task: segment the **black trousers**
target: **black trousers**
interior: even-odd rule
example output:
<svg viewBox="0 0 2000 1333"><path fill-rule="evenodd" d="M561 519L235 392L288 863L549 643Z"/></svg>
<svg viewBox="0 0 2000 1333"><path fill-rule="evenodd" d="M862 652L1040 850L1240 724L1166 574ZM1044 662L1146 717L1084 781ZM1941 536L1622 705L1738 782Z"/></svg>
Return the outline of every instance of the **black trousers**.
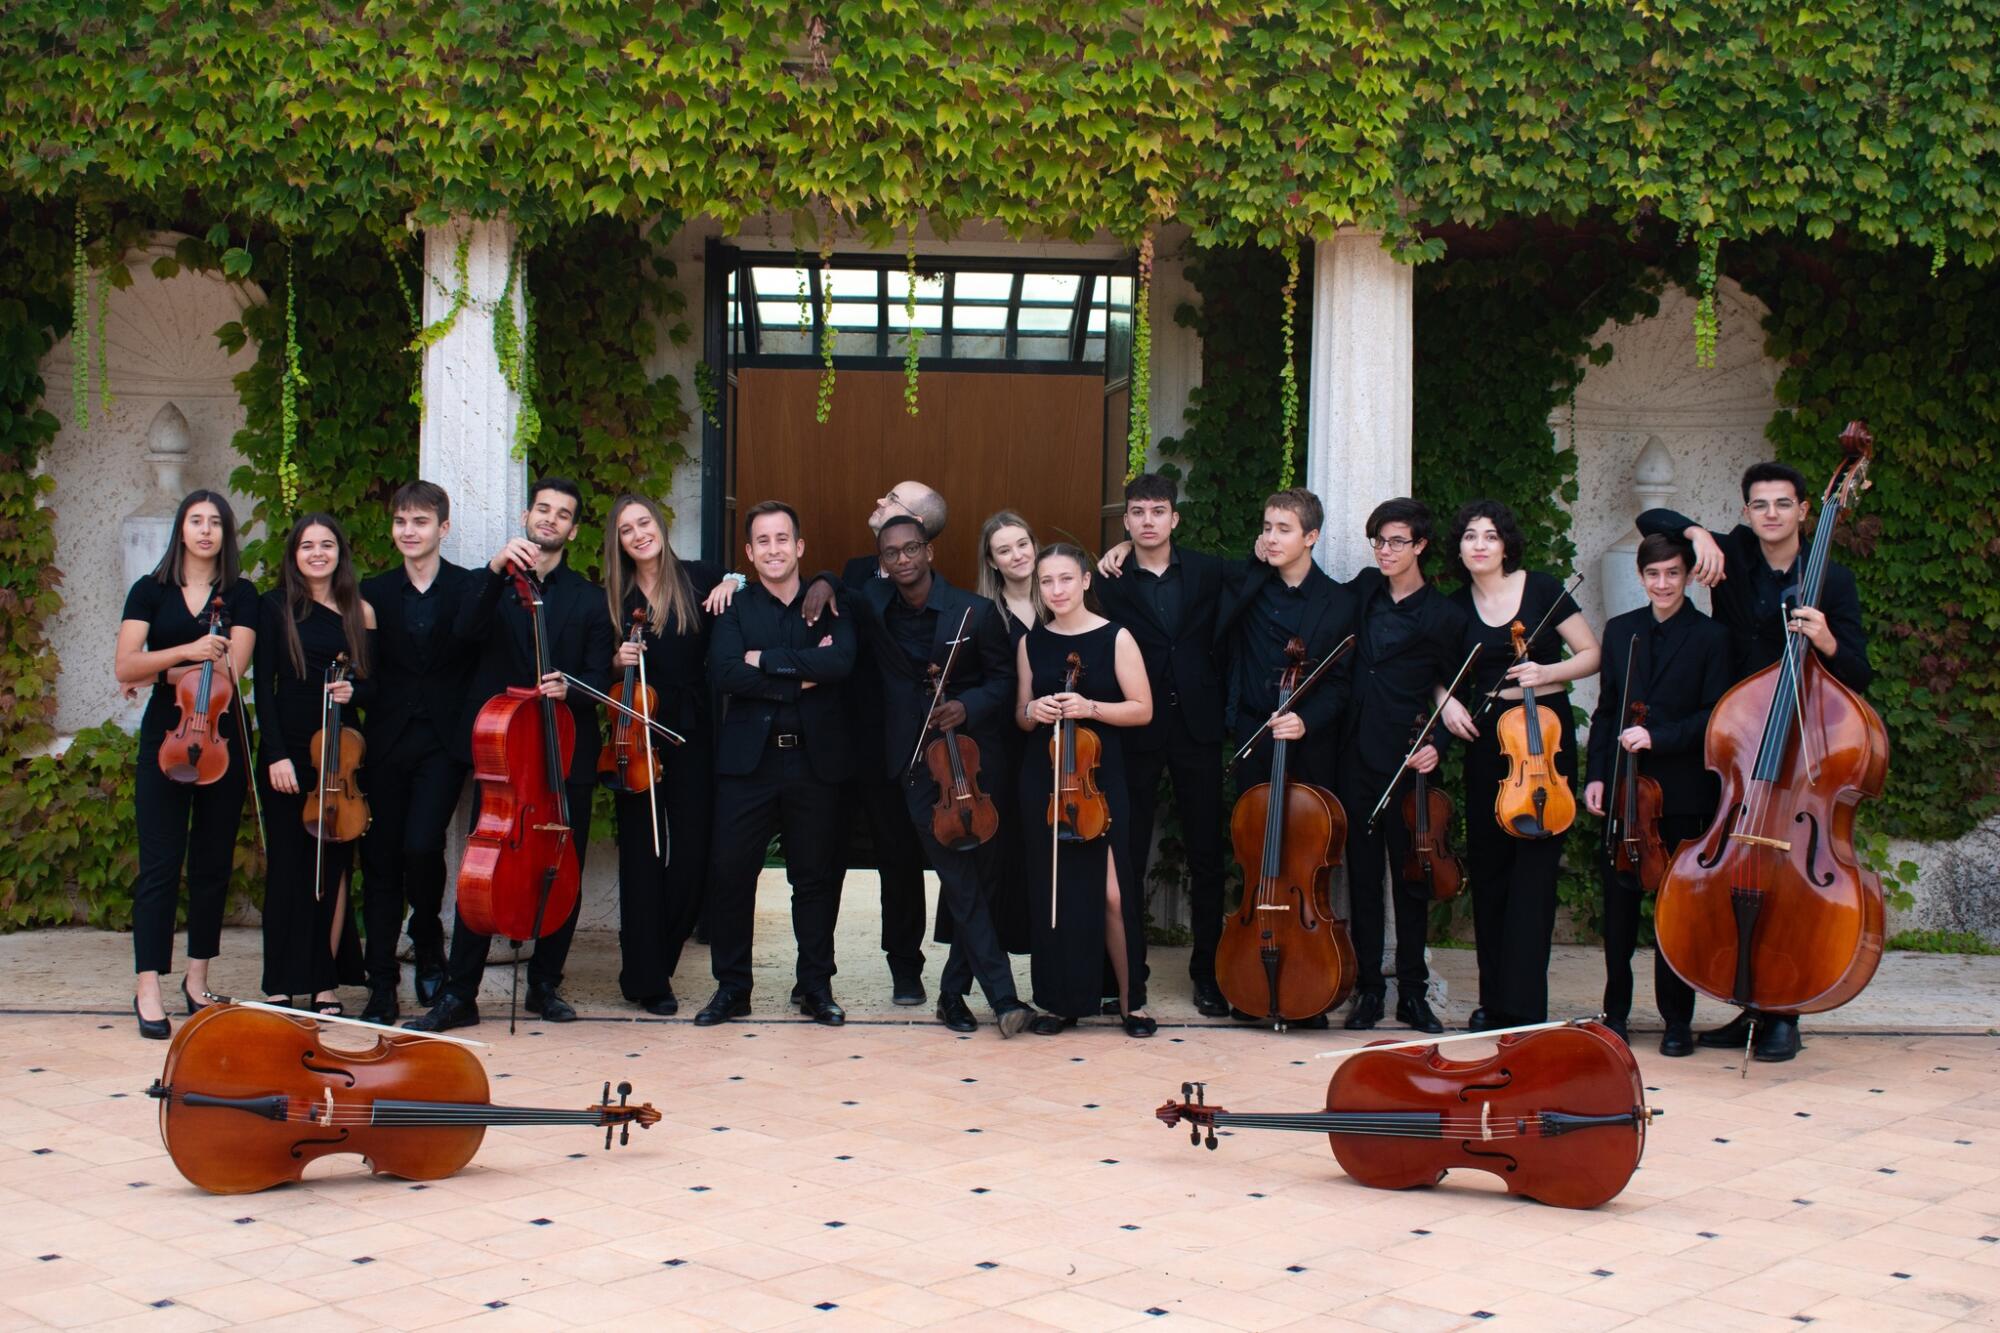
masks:
<svg viewBox="0 0 2000 1333"><path fill-rule="evenodd" d="M397 948L407 910L409 937L418 948L443 948L441 913L447 870L445 852L449 823L462 794L468 768L452 759L427 724L407 728L385 755L370 754L366 772L372 823L359 849L363 874L362 921L366 937L366 972L371 985L395 985L398 979Z"/></svg>
<svg viewBox="0 0 2000 1333"><path fill-rule="evenodd" d="M456 913L447 964L447 990L467 1003L475 1002L492 937L469 930L461 914ZM559 987L580 912L581 893L575 908L556 929L536 942L527 966L529 986ZM565 786L580 877L584 871L590 838L594 783L569 781ZM478 808L475 800L472 827L476 827Z"/></svg>
<svg viewBox="0 0 2000 1333"><path fill-rule="evenodd" d="M965 852L948 849L933 837L931 815L939 790L927 772L919 769L904 786L907 814L918 841L940 881L940 909L952 922L952 939L939 984L940 994L964 996L976 979L988 1002L996 1012L1020 1004L1009 957L1000 940L992 915L1003 831L987 842Z"/></svg>
<svg viewBox="0 0 2000 1333"><path fill-rule="evenodd" d="M1480 720L1480 737L1467 747L1465 765L1466 867L1471 883L1479 976L1479 1003L1492 1015L1516 1024L1546 1021L1551 942L1557 907L1556 883L1567 832L1543 839L1520 839L1502 830L1494 814L1495 796L1510 767L1494 739L1494 724L1507 704L1503 702ZM1557 715L1560 740L1557 767L1575 791L1575 738L1565 693L1540 698Z"/></svg>
<svg viewBox="0 0 2000 1333"><path fill-rule="evenodd" d="M247 786L246 775L254 758L243 753L240 739L231 733L230 769L219 781L203 787L169 780L157 764L162 735L142 731L136 764L134 790L138 869L132 888L134 972L170 973L173 965L173 936L184 866L188 890L187 953L191 959L213 959L219 951L220 932Z"/></svg>
<svg viewBox="0 0 2000 1333"><path fill-rule="evenodd" d="M1164 743L1155 745L1136 739L1127 741L1123 749L1132 826L1131 845L1140 883L1127 889L1144 895L1148 879L1159 785L1163 772L1171 778L1175 807L1179 811L1189 877L1189 901L1193 943L1188 973L1195 982L1213 984L1215 953L1222 929L1224 864L1223 754L1220 742L1202 743L1190 738L1176 715L1167 718Z"/></svg>
<svg viewBox="0 0 2000 1333"><path fill-rule="evenodd" d="M628 1000L643 1001L667 995L685 943L700 916L714 810L714 776L709 748L694 741L664 757L665 775L651 792L616 796L620 921L620 991ZM660 853L654 854L651 802L659 822Z"/></svg>
<svg viewBox="0 0 2000 1333"><path fill-rule="evenodd" d="M1336 791L1348 820L1345 854L1350 890L1349 924L1357 959L1357 993L1382 996L1387 988L1382 968L1385 930L1385 895L1392 902L1395 925L1395 971L1399 996L1420 996L1429 978L1424 956L1431 900L1427 885L1405 883L1400 872L1409 846L1409 832L1403 820L1402 795L1410 789L1406 778L1372 830L1367 820L1389 781L1389 774L1376 772L1354 755L1343 755Z"/></svg>
<svg viewBox="0 0 2000 1333"><path fill-rule="evenodd" d="M1603 934L1606 976L1603 1006L1606 1016L1623 1022L1629 1017L1634 991L1634 980L1631 962L1640 926L1643 893L1635 876L1615 871L1609 856L1600 858L1603 889ZM1696 993L1672 969L1662 954L1655 952L1654 995L1662 1019L1669 1025L1692 1023ZM1698 835L1708 822L1700 815L1661 816L1659 833L1670 854L1678 842Z"/></svg>
<svg viewBox="0 0 2000 1333"><path fill-rule="evenodd" d="M263 950L262 991L267 996L306 996L363 980L362 954L355 930L352 895L342 902L340 890L354 861L354 843L327 842L322 850L305 830L301 816L307 801L315 799L312 770L299 767L300 794L281 794L269 785L268 772L260 766L258 778L266 817L266 876L262 923ZM337 954L330 942L338 908L340 937ZM320 877L316 894L314 878L316 866Z"/></svg>
<svg viewBox="0 0 2000 1333"><path fill-rule="evenodd" d="M880 885L881 946L893 974L920 975L924 962L922 946L927 918L924 883L925 851L911 825L898 782L873 775L851 779L840 788L845 805L844 818L852 824L865 824L871 835L879 867ZM835 844L838 854L845 856L843 841ZM842 864L854 868L850 858Z"/></svg>
<svg viewBox="0 0 2000 1333"><path fill-rule="evenodd" d="M792 891L792 919L798 951L795 992L807 996L828 996L835 971L834 936L845 869L841 837L842 787L815 778L803 748L780 749L770 744L752 774L718 777L707 915L713 973L719 988L747 997L753 988L752 953L757 879L773 832L782 832L787 875Z"/></svg>

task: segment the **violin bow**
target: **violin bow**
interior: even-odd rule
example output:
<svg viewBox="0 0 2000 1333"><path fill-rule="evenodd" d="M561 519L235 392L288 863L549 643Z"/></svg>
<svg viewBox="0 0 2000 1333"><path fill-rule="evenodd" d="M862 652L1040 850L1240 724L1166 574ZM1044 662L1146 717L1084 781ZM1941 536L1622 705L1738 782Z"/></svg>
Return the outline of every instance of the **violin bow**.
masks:
<svg viewBox="0 0 2000 1333"><path fill-rule="evenodd" d="M1619 821L1615 808L1620 768L1627 763L1627 753L1614 735L1614 765L1611 788L1607 795L1603 832L1604 850L1609 854L1614 852L1620 838L1617 832ZM1624 678L1618 723L1620 736L1630 716L1632 680L1640 636L1635 633L1631 638Z"/></svg>
<svg viewBox="0 0 2000 1333"><path fill-rule="evenodd" d="M1456 1034L1448 1036L1436 1036L1397 1041L1376 1042L1343 1049L1316 1053L1314 1059L1341 1059L1366 1051L1385 1051L1423 1048L1458 1042L1477 1040L1488 1040L1510 1035L1529 1033L1577 1025L1594 1019L1553 1020L1551 1021Z"/></svg>
<svg viewBox="0 0 2000 1333"><path fill-rule="evenodd" d="M234 667L232 652L226 651L223 658L231 680L234 703L238 713L243 751L243 761L247 767L253 766L249 714L243 702L240 680ZM254 773L251 771L249 785L252 796L259 851L267 854L268 844L260 792Z"/></svg>
<svg viewBox="0 0 2000 1333"><path fill-rule="evenodd" d="M1531 653L1535 643L1548 627L1555 612L1584 580L1584 576L1579 572L1573 574L1558 597L1552 600L1551 605L1533 631L1521 641L1527 646L1527 652ZM1473 715L1475 720L1483 716L1511 683L1503 671L1500 681L1483 697L1479 708ZM1524 656L1516 661L1525 660Z"/></svg>
<svg viewBox="0 0 2000 1333"><path fill-rule="evenodd" d="M652 733L658 734L671 743L677 745L685 745L685 738L670 728L629 707L567 672L558 671L569 687L605 706L623 714L632 720L643 724Z"/></svg>
<svg viewBox="0 0 2000 1333"><path fill-rule="evenodd" d="M413 1037L456 1044L464 1047L486 1049L491 1043L446 1034L420 1031L354 1018L326 1014L262 1001L242 1000L204 990L202 998L207 1002L295 1017L307 1018L321 1024L333 1024L389 1033L402 1037Z"/></svg>
<svg viewBox="0 0 2000 1333"><path fill-rule="evenodd" d="M1367 827L1372 829L1379 819L1414 755L1426 743L1429 733L1436 724L1444 706L1453 696L1457 688L1482 651L1483 645L1475 644L1440 700L1417 735L1367 821Z"/></svg>
<svg viewBox="0 0 2000 1333"><path fill-rule="evenodd" d="M331 716L331 709L329 688L334 682L341 658L337 658L325 668L321 705L321 743L320 762L315 771L316 791L318 811L315 827L315 902L323 900L323 863L325 836L325 774L328 752L335 742L328 733Z"/></svg>
<svg viewBox="0 0 2000 1333"><path fill-rule="evenodd" d="M922 753L925 738L928 734L961 645L966 641L965 635L971 608L967 606L950 642L947 657L936 682L928 709L905 773L905 779L914 771L915 764Z"/></svg>
<svg viewBox="0 0 2000 1333"><path fill-rule="evenodd" d="M1322 676L1327 669L1345 655L1354 646L1355 636L1351 633L1337 645L1333 651L1323 658L1294 690L1291 695L1243 744L1233 757L1232 762L1241 761L1278 718L1294 711L1300 699Z"/></svg>
<svg viewBox="0 0 2000 1333"><path fill-rule="evenodd" d="M654 770L655 760L652 742L652 731L650 725L640 729L645 749L645 770L648 776L647 799L650 817L653 849L656 859L661 859L660 832L657 793L654 789L655 774ZM646 670L644 632L642 627L639 640L641 648L638 664L640 690L638 698L642 703L649 695ZM635 622L643 627L644 622L635 614ZM646 714L647 722L652 720Z"/></svg>

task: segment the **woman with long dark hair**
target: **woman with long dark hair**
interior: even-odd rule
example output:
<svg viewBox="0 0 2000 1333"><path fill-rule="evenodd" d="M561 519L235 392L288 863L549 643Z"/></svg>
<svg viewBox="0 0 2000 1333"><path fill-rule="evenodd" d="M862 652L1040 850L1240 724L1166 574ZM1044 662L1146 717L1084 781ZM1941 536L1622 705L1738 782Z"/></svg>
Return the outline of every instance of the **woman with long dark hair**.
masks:
<svg viewBox="0 0 2000 1333"><path fill-rule="evenodd" d="M1478 715L1455 699L1446 703L1442 721L1452 733L1467 742L1462 808L1466 817L1466 864L1470 867L1480 1000L1471 1025L1479 1029L1546 1021L1550 951L1557 904L1556 885L1566 833L1537 839L1517 838L1502 828L1494 815L1495 797L1510 768L1495 739L1497 717L1522 699L1522 686L1532 687L1558 720L1557 770L1575 786L1577 757L1567 684L1596 672L1600 647L1586 619L1554 575L1521 567L1525 539L1511 510L1499 501L1481 498L1459 508L1446 544L1447 558L1463 581L1452 597L1467 618L1464 650L1483 645L1471 688L1475 702L1501 686L1495 704ZM1546 620L1547 627L1530 643L1527 658L1514 662L1510 627L1519 620L1530 633Z"/></svg>
<svg viewBox="0 0 2000 1333"><path fill-rule="evenodd" d="M132 584L125 603L113 661L116 678L128 695L152 688L140 727L134 794L139 866L132 890L136 982L134 1008L141 1036L164 1040L170 1033L159 977L172 968L174 926L183 866L188 884L187 973L182 985L188 1013L194 1013L208 985L208 964L215 957L251 761L233 708L216 719L217 735L231 750L225 776L207 786L173 781L159 767L160 744L179 718L174 687L182 676L210 663L239 683L253 656L258 618L256 587L240 575L236 525L228 499L213 490L195 490L182 499L174 519L166 551L155 571ZM210 606L219 597L222 603L222 636L207 633Z"/></svg>
<svg viewBox="0 0 2000 1333"><path fill-rule="evenodd" d="M671 548L664 511L649 497L627 493L614 500L605 523L604 576L609 611L622 641L613 661L614 678L644 659L646 682L658 695L656 720L686 738L684 747L652 742L663 776L649 791L616 794L620 914L621 992L649 1014L670 1015L679 1011L671 980L700 910L713 810L713 712L706 668L711 623L704 599L723 606L742 581L704 562L681 560ZM641 639L630 638L635 613L641 617ZM657 817L660 842L656 855L652 830Z"/></svg>
<svg viewBox="0 0 2000 1333"><path fill-rule="evenodd" d="M322 849L303 825L304 804L316 796L319 775L311 763L311 739L322 726L325 700L365 708L372 694L375 611L360 595L346 533L329 514L309 513L296 520L286 540L278 585L262 599L256 654L256 704L260 735L259 773L267 825L263 991L275 1004L309 994L320 1013L341 1014L336 986L360 984L364 975L348 889L354 844L327 842ZM329 683L329 669L343 653L352 677Z"/></svg>

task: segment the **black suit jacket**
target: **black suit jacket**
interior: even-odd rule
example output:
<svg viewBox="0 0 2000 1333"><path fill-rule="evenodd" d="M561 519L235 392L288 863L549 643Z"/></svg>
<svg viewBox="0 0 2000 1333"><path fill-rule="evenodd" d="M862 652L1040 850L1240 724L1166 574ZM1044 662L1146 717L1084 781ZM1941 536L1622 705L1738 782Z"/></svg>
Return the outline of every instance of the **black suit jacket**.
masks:
<svg viewBox="0 0 2000 1333"><path fill-rule="evenodd" d="M1225 567L1225 586L1217 623L1218 638L1229 654L1227 726L1239 744L1265 721L1269 713L1243 707L1241 696L1242 638L1248 627L1246 614L1266 583L1278 576L1274 567L1252 558ZM1338 727L1351 692L1352 652L1320 678L1296 709L1306 726L1307 765L1301 772L1330 773L1338 750ZM1308 602L1301 628L1309 662L1315 665L1357 629L1357 604L1351 591L1331 578L1315 562L1301 586Z"/></svg>
<svg viewBox="0 0 2000 1333"><path fill-rule="evenodd" d="M963 703L968 719L960 731L976 741L983 755L1000 756L1014 701L1016 676L1012 640L991 600L958 588L935 572L927 606L938 613L928 661L942 667L951 653L951 641L962 617L967 619L965 634L944 697ZM884 772L891 780L900 780L916 746L934 688L927 676L920 676L889 630L886 618L893 599L900 596L892 580L877 578L845 597L875 664L884 705Z"/></svg>
<svg viewBox="0 0 2000 1333"><path fill-rule="evenodd" d="M1354 682L1346 732L1348 742L1368 769L1385 775L1394 769L1408 748L1418 715L1431 713L1431 687L1448 685L1464 659L1465 620L1462 610L1445 594L1432 587L1416 611L1416 634L1397 653L1381 662L1374 659L1366 630L1369 613L1377 600L1392 597L1387 579L1377 567L1365 567L1343 586L1355 598ZM1367 686L1368 677L1377 673L1397 673L1395 692L1415 695L1403 708L1370 707L1381 695ZM1432 728L1430 742L1443 754L1452 738L1441 723Z"/></svg>
<svg viewBox="0 0 2000 1333"><path fill-rule="evenodd" d="M460 722L475 655L455 633L455 620L463 599L475 584L474 572L441 559L429 594L439 599L438 613L429 637L421 639L411 632L404 618L407 577L401 566L374 576L361 583L361 596L376 610L378 656L375 663L375 704L365 715L363 729L372 751L381 756L398 741L414 719L428 719L441 743L452 748Z"/></svg>
<svg viewBox="0 0 2000 1333"><path fill-rule="evenodd" d="M454 751L461 761L470 763L470 740L474 720L481 706L510 686L533 687L537 682L535 641L531 617L516 599L511 580L488 569L473 572L470 591L462 598L454 628L476 657ZM602 589L560 562L542 586L542 617L550 654L544 669L565 671L600 691L608 691L617 637ZM575 742L567 777L571 783L594 782L601 737L597 702L572 689L565 700L575 724Z"/></svg>
<svg viewBox="0 0 2000 1333"><path fill-rule="evenodd" d="M1714 789L1703 762L1705 731L1712 707L1731 684L1730 638L1722 625L1686 603L1669 624L1678 627L1661 654L1652 652L1654 619L1650 605L1616 616L1607 623L1603 637L1598 701L1591 717L1586 781L1604 781L1609 802L1617 739L1624 726L1620 711L1634 635L1638 636L1639 659L1632 678L1632 700L1647 704L1652 747L1641 753L1641 773L1661 783L1664 814L1708 816L1714 809Z"/></svg>
<svg viewBox="0 0 2000 1333"><path fill-rule="evenodd" d="M1218 557L1176 546L1180 575L1178 624L1170 629L1159 622L1140 586L1135 557L1127 562L1119 578L1099 578L1092 583L1106 617L1129 629L1141 652L1155 701L1153 721L1135 733L1135 743L1163 744L1170 735L1169 711L1177 712L1191 739L1206 744L1219 743L1224 735L1224 690L1217 655L1216 626L1224 585L1224 561Z"/></svg>
<svg viewBox="0 0 2000 1333"><path fill-rule="evenodd" d="M823 616L817 626L806 625L796 603L782 604L754 578L716 621L710 641L709 677L722 703L723 715L717 731L717 772L727 775L746 775L757 769L781 705L797 707L805 752L815 776L823 782L840 782L851 774L854 761L845 686L855 666L857 635L850 616ZM758 667L743 659L752 649L761 653Z"/></svg>

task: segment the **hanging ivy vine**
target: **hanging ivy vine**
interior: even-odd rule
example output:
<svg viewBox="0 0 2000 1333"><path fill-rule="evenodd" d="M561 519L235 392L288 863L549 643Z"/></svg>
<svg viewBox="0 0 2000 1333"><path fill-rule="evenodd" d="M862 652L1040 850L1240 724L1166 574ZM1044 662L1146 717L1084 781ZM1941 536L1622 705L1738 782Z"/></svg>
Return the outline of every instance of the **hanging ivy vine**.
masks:
<svg viewBox="0 0 2000 1333"><path fill-rule="evenodd" d="M821 329L819 352L822 364L817 389L815 416L817 423L824 425L829 419L836 380L835 353L837 337L834 322L834 305L832 255L832 235L829 229L820 251Z"/></svg>
<svg viewBox="0 0 2000 1333"><path fill-rule="evenodd" d="M1137 249L1137 280L1135 286L1130 378L1127 482L1146 469L1152 433L1150 417L1151 317L1151 295L1154 265L1155 232L1150 227L1143 233Z"/></svg>
<svg viewBox="0 0 2000 1333"><path fill-rule="evenodd" d="M907 414L915 418L919 413L919 373L921 350L924 332L918 320L918 296L917 243L915 229L913 225L909 230L906 248L905 293L904 307L906 322L904 341L904 368L905 376L904 397Z"/></svg>
<svg viewBox="0 0 2000 1333"><path fill-rule="evenodd" d="M1290 489L1295 482L1295 464L1299 443L1300 400L1296 345L1297 288L1300 276L1299 248L1297 242L1285 246L1286 277L1282 288L1281 337L1282 357L1279 369L1280 408L1281 412L1279 450L1280 459L1278 489Z"/></svg>

